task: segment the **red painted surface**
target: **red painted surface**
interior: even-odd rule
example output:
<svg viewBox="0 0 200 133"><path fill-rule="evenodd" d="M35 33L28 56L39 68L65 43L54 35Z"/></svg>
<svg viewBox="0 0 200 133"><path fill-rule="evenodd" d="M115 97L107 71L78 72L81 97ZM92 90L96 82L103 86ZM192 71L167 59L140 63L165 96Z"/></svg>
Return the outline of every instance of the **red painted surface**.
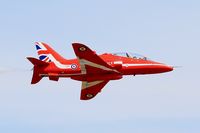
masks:
<svg viewBox="0 0 200 133"><path fill-rule="evenodd" d="M50 80L57 81L61 78L70 78L75 80L82 81L81 100L88 100L96 96L98 92L100 92L103 87L111 80L116 80L120 79L125 75L133 75L154 74L168 72L173 70L173 67L164 64L149 60L145 57L141 57L139 58L135 57L131 57L131 55L125 52L123 57L117 54L112 54L106 53L98 56L95 52L85 45L78 43L73 43L72 45L75 53L77 57L76 59L66 59L61 56L48 45L41 42L36 42L36 48L40 59L36 59L32 57L28 57L28 59L34 66L32 82L30 83L34 84L38 83L43 77L48 77Z"/></svg>

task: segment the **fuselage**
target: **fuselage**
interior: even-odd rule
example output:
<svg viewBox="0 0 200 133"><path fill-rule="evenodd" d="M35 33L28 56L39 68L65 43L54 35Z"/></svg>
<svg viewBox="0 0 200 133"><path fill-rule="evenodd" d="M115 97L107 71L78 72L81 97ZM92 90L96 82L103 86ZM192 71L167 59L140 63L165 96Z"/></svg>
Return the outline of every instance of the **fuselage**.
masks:
<svg viewBox="0 0 200 133"><path fill-rule="evenodd" d="M123 56L113 55L115 54L104 53L106 54L99 55L100 58L104 60L104 61L115 69L119 72L118 74L114 74L106 73L101 74L101 71L98 72L94 70L96 74L81 74L81 67L79 63L78 59L65 60L61 60L60 59L59 64L51 62L48 67L43 67L42 72L41 76L46 77L67 77L71 78L75 80L84 81L100 80L104 79L113 80L121 79L124 75L137 75L150 74L154 74L168 72L173 70L173 67L164 64L149 60L145 58L121 57ZM61 65L66 67L64 68L60 67Z"/></svg>

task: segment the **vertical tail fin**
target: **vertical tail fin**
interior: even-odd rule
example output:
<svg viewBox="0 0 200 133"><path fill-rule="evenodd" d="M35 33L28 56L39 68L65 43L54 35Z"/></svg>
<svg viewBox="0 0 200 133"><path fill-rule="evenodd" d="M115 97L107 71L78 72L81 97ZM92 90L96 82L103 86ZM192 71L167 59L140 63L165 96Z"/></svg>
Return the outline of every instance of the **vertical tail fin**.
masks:
<svg viewBox="0 0 200 133"><path fill-rule="evenodd" d="M50 65L49 64L49 63L30 57L27 57L27 58L34 66L33 71L33 75L32 79L31 84L35 84L39 82L42 78L40 75L42 70L42 67Z"/></svg>
<svg viewBox="0 0 200 133"><path fill-rule="evenodd" d="M36 42L35 44L38 55L40 60L46 62L59 62L57 61L62 62L66 60L65 58L64 58L54 50L47 44L42 42Z"/></svg>

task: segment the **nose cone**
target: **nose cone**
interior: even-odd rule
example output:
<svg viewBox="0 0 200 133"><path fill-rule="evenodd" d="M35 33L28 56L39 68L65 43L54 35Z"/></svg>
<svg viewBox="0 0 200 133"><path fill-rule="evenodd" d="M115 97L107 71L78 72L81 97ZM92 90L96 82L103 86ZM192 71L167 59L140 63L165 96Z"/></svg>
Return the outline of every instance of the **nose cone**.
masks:
<svg viewBox="0 0 200 133"><path fill-rule="evenodd" d="M173 67L172 66L164 65L162 69L163 69L164 72L168 72L173 71Z"/></svg>

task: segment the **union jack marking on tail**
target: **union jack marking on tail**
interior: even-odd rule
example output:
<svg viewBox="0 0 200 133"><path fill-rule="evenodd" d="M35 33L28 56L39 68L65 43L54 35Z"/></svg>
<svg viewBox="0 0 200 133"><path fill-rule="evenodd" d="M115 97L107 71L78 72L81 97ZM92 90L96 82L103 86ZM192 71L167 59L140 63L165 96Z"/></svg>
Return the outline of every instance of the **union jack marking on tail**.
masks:
<svg viewBox="0 0 200 133"><path fill-rule="evenodd" d="M46 44L41 42L36 42L35 44L36 48L39 58L39 60L46 62L53 62L58 68L63 69L76 69L76 66L72 66L64 64L63 65L60 61L60 58L63 58L51 48Z"/></svg>

